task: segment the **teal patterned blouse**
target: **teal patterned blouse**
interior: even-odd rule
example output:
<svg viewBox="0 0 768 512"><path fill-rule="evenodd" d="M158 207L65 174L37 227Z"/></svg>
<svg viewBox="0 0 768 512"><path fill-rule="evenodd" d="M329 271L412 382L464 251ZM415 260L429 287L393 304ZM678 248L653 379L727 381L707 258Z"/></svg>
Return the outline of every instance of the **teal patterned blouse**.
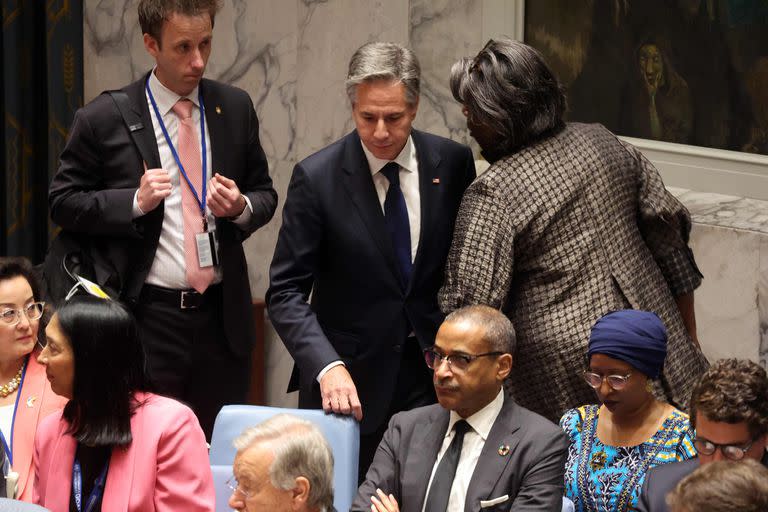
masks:
<svg viewBox="0 0 768 512"><path fill-rule="evenodd" d="M687 415L676 409L667 417L659 430L647 442L634 446L609 446L602 443L597 436L598 405L588 405L567 411L560 420L560 425L569 437L570 443L565 472L565 496L573 501L577 512L621 512L635 510L644 477L649 468L666 463L694 458L696 454L693 444L694 432Z"/></svg>

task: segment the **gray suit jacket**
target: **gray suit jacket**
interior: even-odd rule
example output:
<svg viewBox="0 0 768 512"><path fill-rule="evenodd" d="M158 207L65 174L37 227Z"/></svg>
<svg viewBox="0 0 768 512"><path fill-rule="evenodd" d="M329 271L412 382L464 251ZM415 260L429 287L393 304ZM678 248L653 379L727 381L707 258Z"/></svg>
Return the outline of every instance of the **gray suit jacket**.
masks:
<svg viewBox="0 0 768 512"><path fill-rule="evenodd" d="M555 425L538 415L516 404L509 396L505 396L504 403L486 441L471 479L465 502L465 512L481 511L480 502L508 495L510 499L493 507L481 509L491 511L545 511L560 512L562 505L564 469L568 443L562 431ZM370 499L377 487L395 496L402 512L421 512L424 503L429 479L449 423L449 412L437 404L397 414L392 419L351 508L354 511L369 512L371 505ZM500 445L509 445L509 453L503 457L498 451Z"/></svg>

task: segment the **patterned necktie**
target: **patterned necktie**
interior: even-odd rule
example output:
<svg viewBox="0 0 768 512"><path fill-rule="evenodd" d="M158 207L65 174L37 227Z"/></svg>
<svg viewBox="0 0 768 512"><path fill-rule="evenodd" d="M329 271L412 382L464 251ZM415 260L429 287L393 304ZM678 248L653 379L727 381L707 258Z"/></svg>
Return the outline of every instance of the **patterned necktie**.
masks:
<svg viewBox="0 0 768 512"><path fill-rule="evenodd" d="M469 424L464 420L460 420L455 423L454 428L455 433L452 442L444 454L433 477L426 502L424 512L445 512L449 501L451 488L453 483L461 453L465 434L470 428Z"/></svg>
<svg viewBox="0 0 768 512"><path fill-rule="evenodd" d="M384 212L385 220L392 241L397 263L401 274L403 289L407 288L411 275L412 266L411 255L411 244L410 227L406 202L400 186L399 175L400 166L394 162L389 162L379 171L390 181L384 204Z"/></svg>
<svg viewBox="0 0 768 512"><path fill-rule="evenodd" d="M214 277L214 270L213 266L201 268L198 261L195 234L203 232L203 221L199 203L186 180L180 175L180 183L182 194L182 201L184 236L184 246L186 275L189 285L200 293L204 292L211 283ZM191 115L193 104L189 99L182 98L173 106L172 111L179 117L177 148L178 156L189 180L195 188L199 197L202 192L203 171L201 161L200 147Z"/></svg>

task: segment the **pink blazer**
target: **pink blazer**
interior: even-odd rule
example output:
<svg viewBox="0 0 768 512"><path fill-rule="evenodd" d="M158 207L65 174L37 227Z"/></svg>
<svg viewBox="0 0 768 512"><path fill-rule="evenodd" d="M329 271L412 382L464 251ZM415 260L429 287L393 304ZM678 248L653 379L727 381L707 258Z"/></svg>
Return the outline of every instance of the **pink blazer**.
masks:
<svg viewBox="0 0 768 512"><path fill-rule="evenodd" d="M33 498L34 476L34 470L32 466L35 434L41 421L51 413L62 409L66 403L68 399L56 395L51 389L45 373L45 368L36 361L38 350L31 352L18 402L13 429L13 470L20 474L17 489L17 498L23 501L31 502Z"/></svg>
<svg viewBox="0 0 768 512"><path fill-rule="evenodd" d="M113 512L213 512L215 508L215 494L205 437L193 412L186 406L172 399L152 394L140 393L135 397L145 404L138 408L131 420L133 441L127 449L113 449L103 499L102 510ZM36 481L34 499L36 503L54 512L68 512L72 482L72 470L76 448L76 440L65 432L69 424L58 414L52 414L41 423L35 443Z"/></svg>

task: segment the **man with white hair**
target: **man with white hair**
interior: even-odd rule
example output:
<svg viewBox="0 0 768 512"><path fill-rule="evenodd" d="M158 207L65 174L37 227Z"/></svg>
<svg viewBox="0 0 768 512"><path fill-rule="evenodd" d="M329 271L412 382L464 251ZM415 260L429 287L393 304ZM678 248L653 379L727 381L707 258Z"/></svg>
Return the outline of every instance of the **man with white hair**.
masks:
<svg viewBox="0 0 768 512"><path fill-rule="evenodd" d="M333 457L329 445L317 427L310 422L289 414L279 414L253 427L247 429L233 442L237 451L233 466L233 476L228 485L233 491L228 505L237 511L250 512L265 510L272 512L333 512Z"/></svg>

